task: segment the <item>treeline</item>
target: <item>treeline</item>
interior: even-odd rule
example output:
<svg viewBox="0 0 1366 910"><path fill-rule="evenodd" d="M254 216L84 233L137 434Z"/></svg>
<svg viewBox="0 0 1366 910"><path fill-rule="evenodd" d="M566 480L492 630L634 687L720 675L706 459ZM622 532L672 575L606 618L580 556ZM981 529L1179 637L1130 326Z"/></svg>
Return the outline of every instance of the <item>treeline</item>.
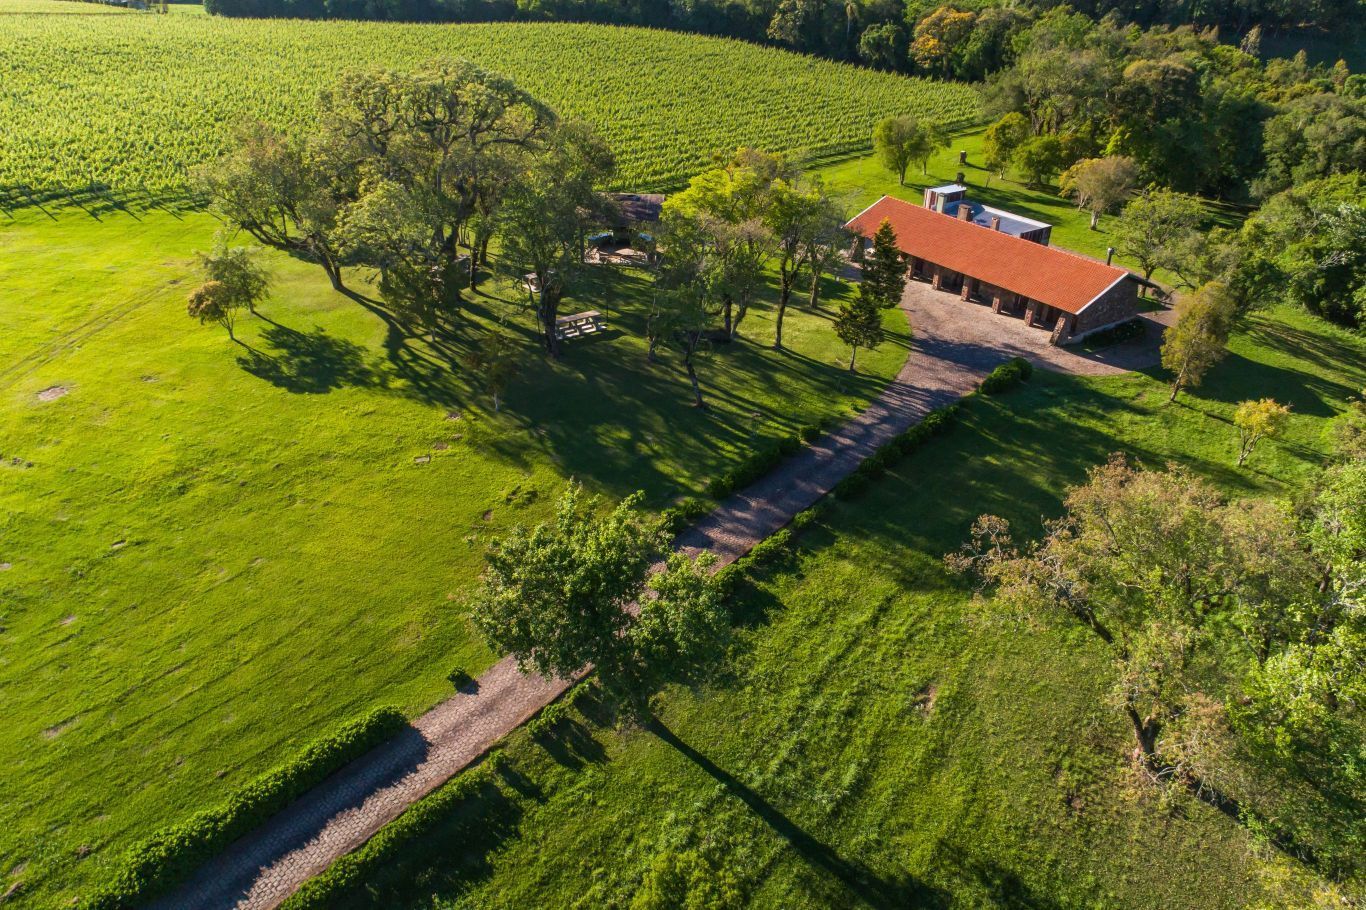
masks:
<svg viewBox="0 0 1366 910"><path fill-rule="evenodd" d="M206 0L206 11L226 16L322 18L471 22L512 20L598 22L674 29L782 45L807 53L901 71L935 74L943 72L945 45L962 45L959 78L979 79L1009 62L1009 34L1063 3L1046 0L1018 3L999 0L957 0L950 5L922 0ZM1076 0L1070 5L1096 21L1110 15L1141 26L1217 26L1241 35L1254 27L1292 28L1310 25L1323 29L1358 28L1366 9L1361 0Z"/></svg>
<svg viewBox="0 0 1366 910"><path fill-rule="evenodd" d="M1236 200L1261 199L1305 182L1366 169L1366 77L1352 74L1344 63L1310 66L1304 55L1261 62L1257 55L1258 30L1251 31L1240 48L1221 44L1210 30L1156 28L1144 30L1109 19L1098 21L1059 7L1011 36L1012 63L989 77L985 91L988 111L999 118L986 135L986 163L998 171L1015 164L1034 182L1043 183L1081 160L1123 156L1135 163L1139 183ZM949 54L947 66L955 67L966 49Z"/></svg>

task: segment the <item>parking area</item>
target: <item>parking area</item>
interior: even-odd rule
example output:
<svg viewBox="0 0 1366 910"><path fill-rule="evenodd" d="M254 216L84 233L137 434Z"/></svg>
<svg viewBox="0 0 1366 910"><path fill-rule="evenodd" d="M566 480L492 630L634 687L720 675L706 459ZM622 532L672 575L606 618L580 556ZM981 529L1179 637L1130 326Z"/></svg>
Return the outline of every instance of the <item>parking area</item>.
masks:
<svg viewBox="0 0 1366 910"><path fill-rule="evenodd" d="M917 342L927 349L953 353L954 360L975 361L1022 356L1042 368L1079 375L1113 375L1152 367L1160 363L1159 351L1162 335L1172 318L1172 310L1166 309L1140 314L1148 329L1143 336L1096 351L1085 351L1081 345L1057 346L1049 344L1050 330L1026 326L1022 318L993 313L989 305L961 300L957 293L934 290L927 281L912 280L907 284L902 304L909 313Z"/></svg>

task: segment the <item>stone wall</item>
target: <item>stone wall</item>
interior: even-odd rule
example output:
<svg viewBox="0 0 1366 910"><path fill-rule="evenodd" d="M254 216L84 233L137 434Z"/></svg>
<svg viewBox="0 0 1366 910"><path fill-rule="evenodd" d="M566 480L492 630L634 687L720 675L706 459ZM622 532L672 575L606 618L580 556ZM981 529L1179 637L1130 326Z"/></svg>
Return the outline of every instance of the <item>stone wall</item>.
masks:
<svg viewBox="0 0 1366 910"><path fill-rule="evenodd" d="M1115 285L1090 304L1075 318L1070 336L1063 343L1075 342L1088 334L1126 320L1138 315L1137 284L1132 278L1126 278Z"/></svg>

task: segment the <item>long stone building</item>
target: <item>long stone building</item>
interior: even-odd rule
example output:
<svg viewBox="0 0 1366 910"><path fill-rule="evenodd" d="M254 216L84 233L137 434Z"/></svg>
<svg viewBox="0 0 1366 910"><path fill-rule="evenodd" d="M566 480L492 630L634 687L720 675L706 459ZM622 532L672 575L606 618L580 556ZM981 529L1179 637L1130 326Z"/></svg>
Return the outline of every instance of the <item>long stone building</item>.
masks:
<svg viewBox="0 0 1366 910"><path fill-rule="evenodd" d="M1052 344L1066 344L1134 317L1138 313L1136 281L1128 271L974 222L969 205L957 206L958 218L886 195L849 222L847 227L869 241L884 220L891 223L900 249L909 258L911 278L929 281L935 289L958 294L966 305L981 305L984 318L1020 317L1027 325L1051 332Z"/></svg>

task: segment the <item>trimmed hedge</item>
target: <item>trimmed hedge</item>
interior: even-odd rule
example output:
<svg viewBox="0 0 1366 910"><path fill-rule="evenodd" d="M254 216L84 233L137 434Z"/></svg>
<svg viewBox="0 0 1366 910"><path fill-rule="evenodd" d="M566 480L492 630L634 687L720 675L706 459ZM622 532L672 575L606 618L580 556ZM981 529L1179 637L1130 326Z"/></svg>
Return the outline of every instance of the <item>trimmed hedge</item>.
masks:
<svg viewBox="0 0 1366 910"><path fill-rule="evenodd" d="M235 790L221 806L198 813L185 821L159 831L129 849L124 858L123 867L82 905L87 910L122 910L138 906L172 889L203 864L351 761L398 734L408 723L403 713L389 706L376 709L308 747L294 759Z"/></svg>
<svg viewBox="0 0 1366 910"><path fill-rule="evenodd" d="M950 405L932 411L922 420L885 444L865 460L849 475L837 484L832 492L840 499L852 498L863 492L872 480L879 478L895 463L919 447L930 438L944 431L957 417L958 405Z"/></svg>
<svg viewBox="0 0 1366 910"><path fill-rule="evenodd" d="M988 395L1000 394L1027 380L1032 376L1033 366L1029 361L1019 357L1016 357L994 369L980 384L981 392Z"/></svg>
<svg viewBox="0 0 1366 910"><path fill-rule="evenodd" d="M281 910L326 910L337 905L347 895L360 889L382 869L407 850L414 841L424 837L446 821L460 803L484 786L493 784L495 772L502 763L501 752L495 751L489 754L483 763L462 773L413 805L381 829L357 851L341 857L320 875L310 880L281 904Z"/></svg>
<svg viewBox="0 0 1366 910"><path fill-rule="evenodd" d="M541 710L533 719L526 723L525 728L531 737L539 739L548 734L572 709L577 701L588 688L588 681L581 681L573 686L564 696Z"/></svg>
<svg viewBox="0 0 1366 910"><path fill-rule="evenodd" d="M756 481L775 468L783 459L796 453L804 446L812 444L822 436L831 421L825 420L818 424L809 424L799 427L795 433L784 437L752 453L741 463L720 476L711 479L706 486L706 494L714 499L723 499Z"/></svg>
<svg viewBox="0 0 1366 910"><path fill-rule="evenodd" d="M665 527L673 534L680 534L699 519L711 512L714 507L712 502L696 497L690 497L680 501L675 505L662 510L662 515Z"/></svg>

